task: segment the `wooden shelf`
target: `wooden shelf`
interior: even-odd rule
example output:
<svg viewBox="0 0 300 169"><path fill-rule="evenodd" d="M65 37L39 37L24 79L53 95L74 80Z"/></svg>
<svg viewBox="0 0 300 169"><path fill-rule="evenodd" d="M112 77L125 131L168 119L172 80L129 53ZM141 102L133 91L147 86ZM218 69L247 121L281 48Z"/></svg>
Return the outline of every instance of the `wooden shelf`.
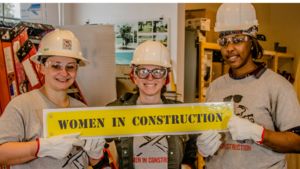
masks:
<svg viewBox="0 0 300 169"><path fill-rule="evenodd" d="M200 44L201 46L200 47L204 49L216 50L220 50L220 46L216 43L202 42Z"/></svg>
<svg viewBox="0 0 300 169"><path fill-rule="evenodd" d="M204 80L204 76L203 73L204 69L206 69L205 65L201 63L207 62L207 60L209 59L205 58L205 51L208 50L215 50L219 51L220 50L220 46L216 43L202 42L200 42L200 57L198 65L199 65L199 70L198 74L200 75L199 80L199 90L198 94L199 96L199 100L200 102L204 102L205 100L205 95L207 86L207 83L210 83L212 75L212 71L210 69L209 78L208 80Z"/></svg>
<svg viewBox="0 0 300 169"><path fill-rule="evenodd" d="M273 51L268 50L264 50L264 56L268 56L281 58L285 58L294 59L294 54L288 53L284 53Z"/></svg>
<svg viewBox="0 0 300 169"><path fill-rule="evenodd" d="M287 53L275 52L277 51L264 50L264 55L262 59L261 60L267 59L271 59L272 60L271 63L272 61L272 66L269 67L275 72L278 72L278 67L279 67L278 65L279 59L294 59L294 54Z"/></svg>

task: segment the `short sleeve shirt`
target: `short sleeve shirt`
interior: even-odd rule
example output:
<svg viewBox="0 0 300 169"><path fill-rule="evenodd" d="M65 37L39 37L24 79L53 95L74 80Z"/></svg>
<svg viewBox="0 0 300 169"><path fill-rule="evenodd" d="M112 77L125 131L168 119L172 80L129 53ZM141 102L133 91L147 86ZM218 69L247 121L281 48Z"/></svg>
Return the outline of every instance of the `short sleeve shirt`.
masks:
<svg viewBox="0 0 300 169"><path fill-rule="evenodd" d="M227 74L215 80L210 86L207 92L207 102L230 101L234 103L235 114L250 121L258 124L270 130L277 131L285 131L300 125L300 112L298 99L292 85L281 76L268 69L258 78L252 75L240 80L233 79ZM256 144L251 140L246 140L242 142L233 141L229 132L226 132L224 137L225 143L220 148L216 155L207 160L207 169L232 169L236 168L243 169L283 169L287 167L284 154L275 152L265 146Z"/></svg>
<svg viewBox="0 0 300 169"><path fill-rule="evenodd" d="M13 99L7 106L3 114L0 118L0 144L8 142L25 142L32 141L39 137L43 137L43 109L50 108L59 108L54 104L45 96L38 90L33 90L33 91L23 94ZM40 168L45 169L62 168L66 169L81 168L88 168L88 157L85 152L81 150L77 150L74 148L69 156L63 159L59 160L49 157L38 158L23 164L11 166L12 169L21 169ZM86 107L83 103L77 100L70 97L70 107Z"/></svg>

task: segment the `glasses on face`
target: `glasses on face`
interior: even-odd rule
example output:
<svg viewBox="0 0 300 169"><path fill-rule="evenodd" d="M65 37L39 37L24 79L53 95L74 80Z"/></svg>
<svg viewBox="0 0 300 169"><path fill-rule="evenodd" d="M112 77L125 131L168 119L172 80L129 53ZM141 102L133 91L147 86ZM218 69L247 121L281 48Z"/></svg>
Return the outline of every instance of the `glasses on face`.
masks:
<svg viewBox="0 0 300 169"><path fill-rule="evenodd" d="M148 78L149 74L151 74L154 79L160 79L166 76L167 74L167 68L156 68L151 70L144 68L140 68L136 67L134 73L135 71L135 73L140 79L144 79Z"/></svg>
<svg viewBox="0 0 300 169"><path fill-rule="evenodd" d="M78 68L78 63L74 62L66 63L58 62L46 61L45 64L46 67L50 67L53 71L60 71L64 69L68 72L71 73L76 72Z"/></svg>
<svg viewBox="0 0 300 169"><path fill-rule="evenodd" d="M249 39L249 36L245 35L235 35L237 36L228 37L224 37L220 38L217 40L218 44L222 47L226 47L229 43L237 44L241 44L240 43L249 41L250 37Z"/></svg>

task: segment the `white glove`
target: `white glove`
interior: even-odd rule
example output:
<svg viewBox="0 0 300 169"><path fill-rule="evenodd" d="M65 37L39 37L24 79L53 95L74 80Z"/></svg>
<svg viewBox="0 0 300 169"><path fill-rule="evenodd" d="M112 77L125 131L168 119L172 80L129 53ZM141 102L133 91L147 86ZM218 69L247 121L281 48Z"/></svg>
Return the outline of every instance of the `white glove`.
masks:
<svg viewBox="0 0 300 169"><path fill-rule="evenodd" d="M204 157L212 156L218 149L222 142L220 141L221 137L221 136L217 131L213 130L209 130L209 131L202 132L202 134L201 135L197 137L197 147L200 154Z"/></svg>
<svg viewBox="0 0 300 169"><path fill-rule="evenodd" d="M192 167L188 166L190 165L185 164L181 164L181 169L192 169Z"/></svg>
<svg viewBox="0 0 300 169"><path fill-rule="evenodd" d="M50 138L41 138L37 139L38 145L39 147L36 154L37 157L44 157L48 156L53 157L57 159L61 159L67 156L71 151L73 147L73 145L78 144L81 140L78 138L80 134L79 133L77 134L71 134L55 136Z"/></svg>
<svg viewBox="0 0 300 169"><path fill-rule="evenodd" d="M101 159L99 158L103 156L103 150L105 143L106 143L104 138L90 138L86 139L83 140L85 140L85 144L84 144L83 148L86 152L90 158L95 159Z"/></svg>
<svg viewBox="0 0 300 169"><path fill-rule="evenodd" d="M264 128L261 126L257 124L253 123L246 119L244 119L234 115L235 116L232 116L228 123L228 128L231 134L233 140L242 140L251 139L255 141L256 143L261 144L263 140Z"/></svg>

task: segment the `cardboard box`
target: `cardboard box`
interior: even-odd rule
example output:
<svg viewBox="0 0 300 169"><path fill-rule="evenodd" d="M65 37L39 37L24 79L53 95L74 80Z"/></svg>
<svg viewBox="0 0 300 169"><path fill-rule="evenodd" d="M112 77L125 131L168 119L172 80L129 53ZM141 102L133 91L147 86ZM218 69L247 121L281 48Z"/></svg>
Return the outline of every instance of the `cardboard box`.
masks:
<svg viewBox="0 0 300 169"><path fill-rule="evenodd" d="M218 38L218 33L214 32L214 28L216 19L216 12L205 9L196 9L194 10L186 10L185 20L187 21L195 21L192 19L201 18L205 18L210 20L210 27L209 31L200 31L203 32L205 34L206 40L207 42L211 42L216 43ZM194 23L190 22L190 24L192 24Z"/></svg>

